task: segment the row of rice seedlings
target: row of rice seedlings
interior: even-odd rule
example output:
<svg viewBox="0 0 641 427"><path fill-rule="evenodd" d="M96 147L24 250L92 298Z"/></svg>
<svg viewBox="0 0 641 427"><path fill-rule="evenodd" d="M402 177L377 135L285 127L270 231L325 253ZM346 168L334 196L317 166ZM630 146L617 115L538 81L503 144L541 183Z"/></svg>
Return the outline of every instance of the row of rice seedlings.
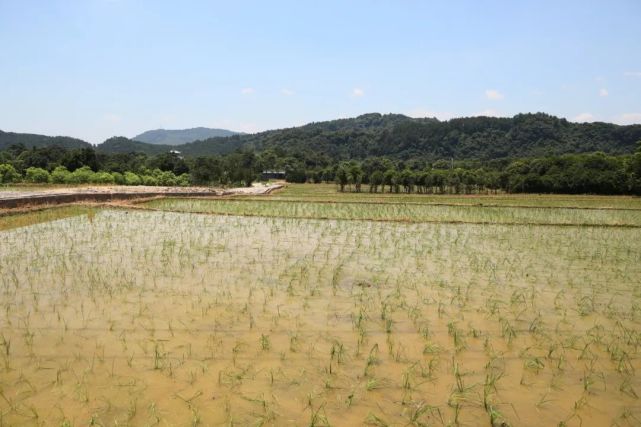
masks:
<svg viewBox="0 0 641 427"><path fill-rule="evenodd" d="M606 250L595 248L607 233L551 230L541 235L539 230L506 228L490 230L467 226L416 226L266 219L221 218L172 214L104 212L91 223L77 219L51 226L46 224L0 236L9 253L1 257L3 305L2 338L7 376L1 384L7 398L3 417L19 422L27 411L17 396L35 403L49 391L41 385L42 370L27 367L26 360L47 367L49 338L52 329L60 338L59 353L68 363L49 379L66 402L76 402L88 418L97 396L84 392L99 380L113 385L104 392L110 408L96 415L96 423L116 413L138 422L144 415L138 408L155 403L159 419L203 421L213 415L195 398L190 409L181 399L150 395L150 389L167 382L180 384L180 396L187 400L210 382L216 408L227 405L226 420L248 421L244 396L270 392L282 400L301 401L315 384L321 392L314 392L308 423L336 419L351 412L362 412L361 420L370 419L367 403L385 396L384 412L374 415L385 422L469 422L483 412L494 423L543 415L558 421L561 395L553 385L575 400L564 422L573 422L589 406L602 407L607 401L617 413L636 399L638 342L635 286L639 276L625 235L611 236ZM507 361L499 381L493 373L461 370L479 357ZM146 388L132 390L133 407L117 397L118 384L143 383ZM259 412L273 422L293 415L301 406ZM434 397L428 404L416 397L433 395L431 389L455 392L453 400ZM514 393L535 396L530 406L508 399ZM79 389L68 378L87 368ZM619 391L616 402L609 401L604 385ZM362 382L361 390L343 391L344 383ZM126 350L126 359L118 359L114 347ZM595 323L615 332L605 337ZM105 241L99 251L91 242ZM141 231L154 223L154 233ZM54 277L54 287L43 278ZM40 415L47 410L32 405ZM446 369L453 355L457 361Z"/></svg>
<svg viewBox="0 0 641 427"><path fill-rule="evenodd" d="M536 207L511 207L451 205L428 205L405 203L364 204L360 203L317 203L306 201L237 200L231 199L197 199L169 198L147 202L142 206L169 211L294 218L349 219L418 222L453 222L499 224L558 224L632 226L641 227L641 211L631 210L591 210L564 208L551 209Z"/></svg>

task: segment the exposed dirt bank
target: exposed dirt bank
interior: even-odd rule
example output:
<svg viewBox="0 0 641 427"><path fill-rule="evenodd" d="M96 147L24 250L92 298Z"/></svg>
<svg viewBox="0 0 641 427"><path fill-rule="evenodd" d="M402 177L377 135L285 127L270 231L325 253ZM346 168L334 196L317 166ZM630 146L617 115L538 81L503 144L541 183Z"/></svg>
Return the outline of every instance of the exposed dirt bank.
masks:
<svg viewBox="0 0 641 427"><path fill-rule="evenodd" d="M41 189L34 191L0 191L0 210L43 205L53 205L77 202L106 202L120 200L129 200L169 195L173 197L199 197L237 195L264 195L282 187L280 183L270 185L258 185L249 187L225 189L206 187L171 187L149 186L103 186L69 187Z"/></svg>

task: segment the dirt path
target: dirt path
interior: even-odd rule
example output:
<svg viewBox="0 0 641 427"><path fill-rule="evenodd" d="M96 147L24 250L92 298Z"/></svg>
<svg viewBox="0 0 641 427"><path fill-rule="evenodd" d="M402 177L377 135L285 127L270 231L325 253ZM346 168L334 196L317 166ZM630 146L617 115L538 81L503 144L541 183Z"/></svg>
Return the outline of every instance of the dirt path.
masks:
<svg viewBox="0 0 641 427"><path fill-rule="evenodd" d="M97 186L75 187L64 187L45 189L40 189L32 191L0 191L0 209L9 209L43 205L53 205L77 202L107 202L119 200L128 200L164 196L187 197L203 197L235 195L265 195L281 187L280 183L270 185L258 185L247 187L226 189L206 187L171 187L149 186Z"/></svg>

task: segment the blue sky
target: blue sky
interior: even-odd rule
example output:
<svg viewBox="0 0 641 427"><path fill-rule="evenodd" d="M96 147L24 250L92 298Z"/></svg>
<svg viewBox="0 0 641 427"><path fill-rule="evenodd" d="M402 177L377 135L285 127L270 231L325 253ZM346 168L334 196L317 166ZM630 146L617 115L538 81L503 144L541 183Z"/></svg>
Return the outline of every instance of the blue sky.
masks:
<svg viewBox="0 0 641 427"><path fill-rule="evenodd" d="M74 136L97 144L112 135L133 136L148 129L205 126L252 132L374 112L446 118L482 114L508 116L521 112L541 111L579 121L599 120L624 124L641 122L641 1L428 1L410 0L276 1L0 0L0 130Z"/></svg>

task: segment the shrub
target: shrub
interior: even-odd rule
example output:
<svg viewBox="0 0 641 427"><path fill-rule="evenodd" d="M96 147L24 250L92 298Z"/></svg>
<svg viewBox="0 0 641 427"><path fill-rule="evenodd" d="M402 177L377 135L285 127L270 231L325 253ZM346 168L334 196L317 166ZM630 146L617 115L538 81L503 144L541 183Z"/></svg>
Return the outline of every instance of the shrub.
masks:
<svg viewBox="0 0 641 427"><path fill-rule="evenodd" d="M142 181L144 185L151 186L157 186L158 184L158 180L153 176L148 175L144 175L143 177L142 175Z"/></svg>
<svg viewBox="0 0 641 427"><path fill-rule="evenodd" d="M96 173L91 177L91 181L92 183L101 184L113 184L115 181L113 175L108 172L101 171L101 172Z"/></svg>
<svg viewBox="0 0 641 427"><path fill-rule="evenodd" d="M124 176L125 185L141 185L142 181L140 177L136 174L132 172L126 172L125 171Z"/></svg>
<svg viewBox="0 0 641 427"><path fill-rule="evenodd" d="M158 181L158 185L167 186L173 186L177 185L177 178L172 171L162 171L159 169L154 169L153 174L154 178Z"/></svg>
<svg viewBox="0 0 641 427"><path fill-rule="evenodd" d="M125 185L125 179L124 175L118 172L112 172L111 174L113 178L115 183L119 185Z"/></svg>
<svg viewBox="0 0 641 427"><path fill-rule="evenodd" d="M49 172L41 168L31 167L26 170L26 178L27 182L36 183L45 183L49 182L50 178Z"/></svg>
<svg viewBox="0 0 641 427"><path fill-rule="evenodd" d="M92 182L93 177L95 173L87 166L84 166L78 169L77 169L70 175L70 179L69 183L79 184Z"/></svg>
<svg viewBox="0 0 641 427"><path fill-rule="evenodd" d="M15 169L12 165L8 164L0 164L0 183L10 183L19 181L21 177L19 173Z"/></svg>
<svg viewBox="0 0 641 427"><path fill-rule="evenodd" d="M71 174L67 169L66 167L62 166L58 166L52 171L51 176L51 182L59 184L66 183L70 181L70 178Z"/></svg>
<svg viewBox="0 0 641 427"><path fill-rule="evenodd" d="M179 186L189 186L190 184L190 176L188 173L184 173L176 177L176 185Z"/></svg>

